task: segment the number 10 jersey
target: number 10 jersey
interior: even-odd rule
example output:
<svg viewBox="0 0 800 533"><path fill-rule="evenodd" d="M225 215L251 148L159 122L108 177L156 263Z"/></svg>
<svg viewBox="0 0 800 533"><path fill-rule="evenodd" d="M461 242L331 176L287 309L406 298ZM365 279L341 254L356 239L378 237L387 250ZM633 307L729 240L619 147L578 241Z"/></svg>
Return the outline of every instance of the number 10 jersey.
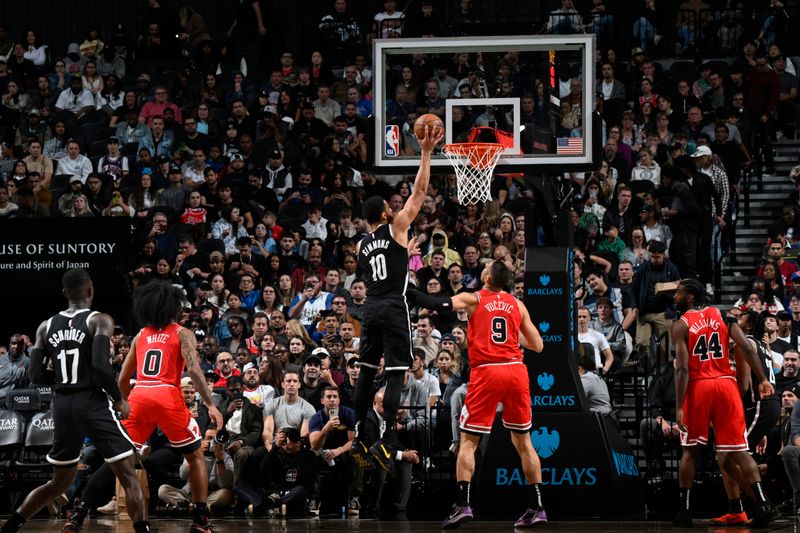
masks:
<svg viewBox="0 0 800 533"><path fill-rule="evenodd" d="M365 280L367 297L374 299L378 296L393 296L400 297L405 295L408 273L408 251L394 239L391 224L383 224L361 241L358 259L358 266L361 276Z"/></svg>
<svg viewBox="0 0 800 533"><path fill-rule="evenodd" d="M689 380L710 379L723 377L736 379L735 366L730 357L729 350L729 332L726 323L719 310L714 307L688 310L680 319L688 325L688 338Z"/></svg>

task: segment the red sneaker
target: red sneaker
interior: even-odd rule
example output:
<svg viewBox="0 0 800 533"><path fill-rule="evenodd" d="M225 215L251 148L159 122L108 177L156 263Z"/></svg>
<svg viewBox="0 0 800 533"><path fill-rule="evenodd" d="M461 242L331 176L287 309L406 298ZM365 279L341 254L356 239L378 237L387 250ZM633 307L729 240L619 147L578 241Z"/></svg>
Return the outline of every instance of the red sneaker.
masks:
<svg viewBox="0 0 800 533"><path fill-rule="evenodd" d="M750 522L745 512L739 513L727 513L721 517L715 518L710 520L710 524L719 525L729 525L733 526L742 525L746 525Z"/></svg>

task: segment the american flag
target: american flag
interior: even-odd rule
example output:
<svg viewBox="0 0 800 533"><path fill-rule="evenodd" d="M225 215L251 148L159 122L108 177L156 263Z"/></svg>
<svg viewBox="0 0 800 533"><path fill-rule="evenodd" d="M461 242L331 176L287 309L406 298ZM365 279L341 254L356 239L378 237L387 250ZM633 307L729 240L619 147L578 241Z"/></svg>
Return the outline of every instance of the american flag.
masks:
<svg viewBox="0 0 800 533"><path fill-rule="evenodd" d="M583 155L583 139L580 137L568 137L566 138L558 138L556 148L557 146L556 155Z"/></svg>

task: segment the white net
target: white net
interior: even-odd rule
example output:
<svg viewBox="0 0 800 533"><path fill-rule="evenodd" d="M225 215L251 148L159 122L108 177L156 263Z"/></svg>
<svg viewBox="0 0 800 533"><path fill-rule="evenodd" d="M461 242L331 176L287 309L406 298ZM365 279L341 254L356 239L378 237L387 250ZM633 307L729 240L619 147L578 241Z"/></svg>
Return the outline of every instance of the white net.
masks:
<svg viewBox="0 0 800 533"><path fill-rule="evenodd" d="M504 145L489 143L461 143L444 145L443 153L447 156L454 168L456 174L458 187L458 201L462 206L474 203L491 201L490 183L493 171L504 149Z"/></svg>

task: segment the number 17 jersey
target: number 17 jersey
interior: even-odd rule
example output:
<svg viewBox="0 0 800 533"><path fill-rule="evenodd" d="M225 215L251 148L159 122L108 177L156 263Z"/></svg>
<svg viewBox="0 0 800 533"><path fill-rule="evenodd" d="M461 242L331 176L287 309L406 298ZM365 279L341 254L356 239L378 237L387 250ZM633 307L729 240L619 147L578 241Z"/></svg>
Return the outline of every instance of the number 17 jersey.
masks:
<svg viewBox="0 0 800 533"><path fill-rule="evenodd" d="M136 347L137 371L137 387L144 386L157 386L167 384L180 388L181 377L185 366L181 351L179 332L183 327L174 322L162 329L145 327L140 331Z"/></svg>
<svg viewBox="0 0 800 533"><path fill-rule="evenodd" d="M728 328L719 310L714 307L707 307L700 309L693 309L685 312L681 319L688 325L688 336L689 380L724 378L736 379L735 366L730 359L729 348L729 333Z"/></svg>

